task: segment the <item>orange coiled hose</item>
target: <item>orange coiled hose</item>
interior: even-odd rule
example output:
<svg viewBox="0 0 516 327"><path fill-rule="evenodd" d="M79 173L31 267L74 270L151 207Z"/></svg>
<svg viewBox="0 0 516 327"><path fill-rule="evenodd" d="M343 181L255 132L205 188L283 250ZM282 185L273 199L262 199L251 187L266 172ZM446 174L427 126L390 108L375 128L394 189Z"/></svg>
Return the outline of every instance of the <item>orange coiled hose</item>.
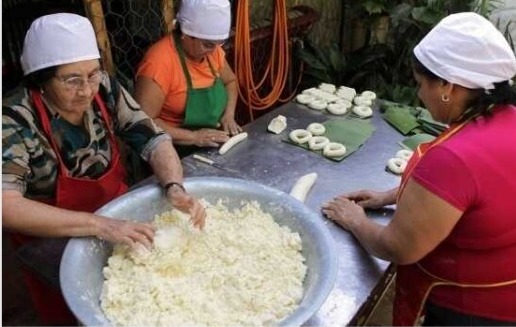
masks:
<svg viewBox="0 0 516 327"><path fill-rule="evenodd" d="M288 21L286 5L286 0L274 0L274 18L271 50L268 62L263 75L256 84L253 74L253 68L251 54L251 46L249 16L249 5L247 0L239 0L237 7L234 66L235 66L238 84L238 91L240 98L248 107L251 120L254 119L253 110L263 110L269 108L278 101L287 101L291 99L280 99L284 89L289 71L290 65L290 52L288 32ZM267 80L270 82L270 90L268 94L260 95L264 93L262 88Z"/></svg>

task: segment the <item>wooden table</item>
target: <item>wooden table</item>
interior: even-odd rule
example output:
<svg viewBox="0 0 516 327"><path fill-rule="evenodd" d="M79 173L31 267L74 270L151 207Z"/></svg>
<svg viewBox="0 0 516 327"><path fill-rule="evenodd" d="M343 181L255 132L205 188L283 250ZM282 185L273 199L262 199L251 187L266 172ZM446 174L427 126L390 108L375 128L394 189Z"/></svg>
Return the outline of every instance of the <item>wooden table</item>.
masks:
<svg viewBox="0 0 516 327"><path fill-rule="evenodd" d="M238 144L224 155L219 155L217 149L201 150L197 153L209 158L230 171L210 166L196 160L189 156L182 159L185 176L215 176L236 177L261 183L279 189L288 193L298 178L308 173L316 172L318 177L305 202L307 206L319 213L334 238L335 248L339 260L337 278L334 288L321 308L305 325L312 326L338 326L363 324L373 309L394 274L392 266L387 262L376 258L368 254L352 235L322 216L320 208L324 202L344 192L365 188L380 190L385 190L398 186L400 178L385 171L385 164L401 147L396 143L404 138L384 121L376 108L371 121L376 129L374 133L359 150L340 162L331 161L319 155L282 141L288 136L289 131L299 128L306 128L309 123L320 122L339 117L315 111L291 102L280 107L243 127L249 135L247 140ZM287 119L288 127L282 134L278 135L267 132L268 122L277 115L284 115ZM368 212L368 216L382 224L386 224L393 214L393 208L386 208L382 210Z"/></svg>

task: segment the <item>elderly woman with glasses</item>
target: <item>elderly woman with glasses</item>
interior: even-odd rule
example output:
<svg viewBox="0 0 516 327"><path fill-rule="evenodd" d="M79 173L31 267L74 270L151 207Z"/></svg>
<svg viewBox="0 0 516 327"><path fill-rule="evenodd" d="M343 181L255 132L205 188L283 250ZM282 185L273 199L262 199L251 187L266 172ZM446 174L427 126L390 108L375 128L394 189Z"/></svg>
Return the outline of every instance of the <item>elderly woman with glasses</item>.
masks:
<svg viewBox="0 0 516 327"><path fill-rule="evenodd" d="M34 21L26 35L21 61L26 83L26 93L18 104L3 107L2 117L3 165L2 177L3 227L11 231L12 240L23 263L25 279L42 324L73 324L74 320L63 301L58 286L43 281L45 277L55 281L63 242L57 242L58 247L50 246L52 240L64 240L68 237L94 236L107 241L138 248L142 245L151 248L155 229L149 224L102 217L92 212L127 191L126 171L120 157L119 140L127 144L149 162L173 206L191 215L193 225L203 228L206 211L199 201L187 193L182 185L183 173L180 161L167 133L158 128L120 84L103 72L99 61L100 57L93 28L89 20L81 16L63 13L44 16Z"/></svg>
<svg viewBox="0 0 516 327"><path fill-rule="evenodd" d="M135 97L150 117L154 118L155 122L172 136L174 144L179 146L178 151L184 154L197 147L217 147L242 130L235 120L235 110L237 98L237 86L235 76L225 58L225 54L221 46L229 35L231 16L229 0L190 0L182 1L177 17L177 26L173 33L161 39L149 49L139 67L136 80Z"/></svg>

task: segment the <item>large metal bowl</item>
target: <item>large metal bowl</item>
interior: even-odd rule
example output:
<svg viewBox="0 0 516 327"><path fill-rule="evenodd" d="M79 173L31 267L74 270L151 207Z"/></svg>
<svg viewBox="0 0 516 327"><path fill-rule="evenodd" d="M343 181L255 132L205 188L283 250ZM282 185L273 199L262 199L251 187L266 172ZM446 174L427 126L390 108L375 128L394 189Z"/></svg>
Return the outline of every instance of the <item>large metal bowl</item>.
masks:
<svg viewBox="0 0 516 327"><path fill-rule="evenodd" d="M284 326L299 326L308 320L322 305L333 287L336 274L336 257L332 238L319 216L300 202L284 192L257 183L231 178L209 177L186 178L185 186L189 192L212 203L221 198L229 199L228 208L239 208L241 200L254 200L260 202L262 210L271 214L280 225L286 225L301 235L304 256L306 260L307 272L304 283L304 295L301 303L293 313L279 323ZM102 271L112 251L111 244L94 238L77 238L69 241L62 258L60 272L60 281L65 300L81 324L89 326L110 325L110 321L103 314L99 300L103 279ZM155 216L171 208L158 185L149 185L134 190L112 201L99 209L96 213L105 216L142 221L151 219Z"/></svg>

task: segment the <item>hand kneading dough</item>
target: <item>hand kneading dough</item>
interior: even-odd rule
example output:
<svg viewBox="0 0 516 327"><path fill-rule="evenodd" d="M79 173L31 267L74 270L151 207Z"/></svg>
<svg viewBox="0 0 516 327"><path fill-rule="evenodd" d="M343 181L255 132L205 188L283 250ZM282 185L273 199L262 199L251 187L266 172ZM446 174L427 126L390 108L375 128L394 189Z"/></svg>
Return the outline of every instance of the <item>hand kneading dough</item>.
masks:
<svg viewBox="0 0 516 327"><path fill-rule="evenodd" d="M304 202L309 191L315 182L318 176L317 173L311 173L303 176L298 179L294 185L290 192L290 195L302 202Z"/></svg>

